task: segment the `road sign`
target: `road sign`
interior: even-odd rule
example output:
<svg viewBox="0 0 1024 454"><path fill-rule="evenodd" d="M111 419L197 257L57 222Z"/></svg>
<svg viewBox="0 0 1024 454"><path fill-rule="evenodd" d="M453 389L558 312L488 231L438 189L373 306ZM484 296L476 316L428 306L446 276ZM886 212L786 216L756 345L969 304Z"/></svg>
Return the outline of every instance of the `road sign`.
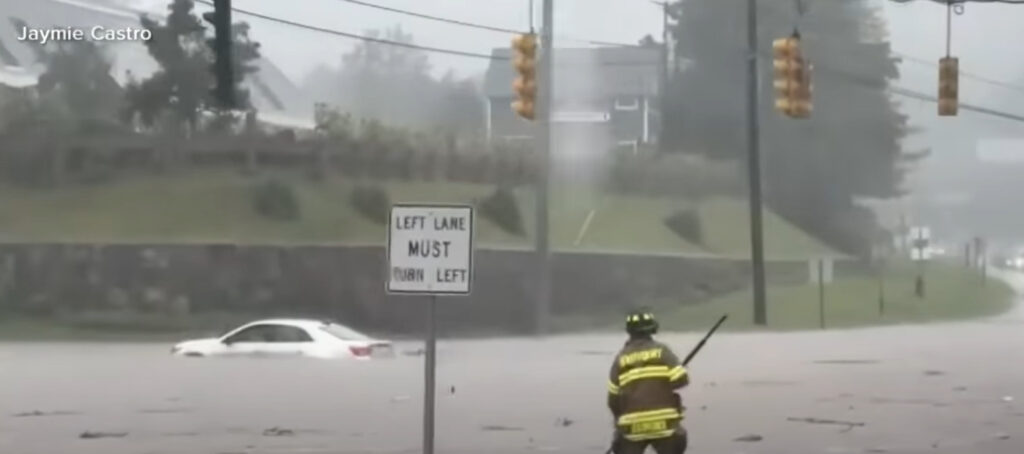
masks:
<svg viewBox="0 0 1024 454"><path fill-rule="evenodd" d="M552 121L560 123L602 123L610 121L611 117L610 113L606 111L557 111L552 113Z"/></svg>
<svg viewBox="0 0 1024 454"><path fill-rule="evenodd" d="M930 240L931 236L931 232L929 227L917 226L919 227L911 227L910 231L910 235L912 239L917 239Z"/></svg>
<svg viewBox="0 0 1024 454"><path fill-rule="evenodd" d="M423 454L430 454L434 452L436 369L436 308L438 295L468 295L471 290L473 264L474 212L472 206L395 204L391 209L388 233L388 266L387 289L390 293L407 294L422 294L430 296L427 314L426 352L424 366L424 378Z"/></svg>
<svg viewBox="0 0 1024 454"><path fill-rule="evenodd" d="M472 280L473 236L474 215L472 206L442 205L394 205L391 210L388 239L388 271L387 290L392 293L440 295L448 294L465 295L470 293Z"/></svg>
<svg viewBox="0 0 1024 454"><path fill-rule="evenodd" d="M930 248L915 248L911 250L911 259L914 261L925 261L930 260L932 256L932 252Z"/></svg>
<svg viewBox="0 0 1024 454"><path fill-rule="evenodd" d="M930 245L931 233L929 227L912 227L910 232L911 246L912 244L911 255L911 259L915 261L926 261L931 259L932 252Z"/></svg>
<svg viewBox="0 0 1024 454"><path fill-rule="evenodd" d="M830 258L808 260L809 278L810 283L816 284L821 283L828 284L833 282L834 276L834 260Z"/></svg>

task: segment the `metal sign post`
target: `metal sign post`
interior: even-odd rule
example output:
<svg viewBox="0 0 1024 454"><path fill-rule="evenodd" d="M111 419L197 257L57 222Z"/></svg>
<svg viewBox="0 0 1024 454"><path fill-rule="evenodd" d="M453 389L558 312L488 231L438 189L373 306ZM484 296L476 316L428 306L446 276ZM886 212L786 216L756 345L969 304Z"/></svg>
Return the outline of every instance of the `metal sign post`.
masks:
<svg viewBox="0 0 1024 454"><path fill-rule="evenodd" d="M926 293L925 274L925 264L931 258L930 241L930 229L927 227L914 227L911 229L912 245L911 258L918 263L918 275L915 281L915 294L918 298L923 299Z"/></svg>
<svg viewBox="0 0 1024 454"><path fill-rule="evenodd" d="M436 364L436 308L439 295L468 295L471 291L474 252L473 239L474 214L472 206L448 205L420 205L404 204L392 206L389 220L388 239L388 250L387 291L392 294L419 295L428 295L424 377L423 454L433 454L435 438Z"/></svg>
<svg viewBox="0 0 1024 454"><path fill-rule="evenodd" d="M436 375L436 311L437 295L431 295L428 307L425 364L424 412L423 417L423 454L433 454L435 429Z"/></svg>

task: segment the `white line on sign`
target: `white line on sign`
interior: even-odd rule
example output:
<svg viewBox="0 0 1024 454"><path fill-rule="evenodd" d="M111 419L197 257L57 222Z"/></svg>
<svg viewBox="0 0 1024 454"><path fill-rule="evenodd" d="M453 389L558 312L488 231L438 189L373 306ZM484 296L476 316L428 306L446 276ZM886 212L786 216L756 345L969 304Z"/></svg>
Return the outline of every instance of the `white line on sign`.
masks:
<svg viewBox="0 0 1024 454"><path fill-rule="evenodd" d="M419 294L469 294L471 290L473 263L473 226L474 222L473 207L457 205L425 205L395 204L391 210L388 234L388 265L387 290L392 293Z"/></svg>

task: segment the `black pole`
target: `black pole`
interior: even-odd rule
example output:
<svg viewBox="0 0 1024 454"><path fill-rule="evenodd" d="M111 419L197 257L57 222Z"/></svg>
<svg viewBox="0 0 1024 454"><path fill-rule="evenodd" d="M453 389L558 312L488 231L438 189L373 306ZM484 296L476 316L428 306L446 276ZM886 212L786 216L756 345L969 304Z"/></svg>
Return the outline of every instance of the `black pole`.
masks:
<svg viewBox="0 0 1024 454"><path fill-rule="evenodd" d="M435 437L435 401L436 353L436 313L437 295L431 295L428 308L426 346L424 367L425 367L424 411L423 420L423 454L433 454Z"/></svg>
<svg viewBox="0 0 1024 454"><path fill-rule="evenodd" d="M824 259L818 259L818 273L819 295L819 307L820 329L826 329L825 314L825 292L824 269Z"/></svg>
<svg viewBox="0 0 1024 454"><path fill-rule="evenodd" d="M688 354L682 362L682 365L686 366L696 355L703 348L707 341L727 319L728 314L724 314L717 322L693 349Z"/></svg>
<svg viewBox="0 0 1024 454"><path fill-rule="evenodd" d="M762 222L762 197L759 141L757 55L757 13L755 0L748 0L747 35L747 95L748 99L747 112L748 169L751 252L753 287L753 320L756 325L766 325L767 321Z"/></svg>
<svg viewBox="0 0 1024 454"><path fill-rule="evenodd" d="M879 315L880 317L884 316L885 306L885 262L882 258L879 263L878 279L879 291L878 304L879 302Z"/></svg>

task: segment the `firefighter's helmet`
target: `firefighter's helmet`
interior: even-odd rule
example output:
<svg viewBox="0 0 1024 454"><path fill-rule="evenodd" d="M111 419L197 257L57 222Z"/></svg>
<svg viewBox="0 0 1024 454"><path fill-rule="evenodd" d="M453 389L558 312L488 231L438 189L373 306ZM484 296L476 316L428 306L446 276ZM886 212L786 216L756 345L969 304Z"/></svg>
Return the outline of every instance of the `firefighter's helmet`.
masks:
<svg viewBox="0 0 1024 454"><path fill-rule="evenodd" d="M656 333L659 326L652 313L648 312L633 312L626 317L626 329L627 333L633 336L640 335L651 335Z"/></svg>

